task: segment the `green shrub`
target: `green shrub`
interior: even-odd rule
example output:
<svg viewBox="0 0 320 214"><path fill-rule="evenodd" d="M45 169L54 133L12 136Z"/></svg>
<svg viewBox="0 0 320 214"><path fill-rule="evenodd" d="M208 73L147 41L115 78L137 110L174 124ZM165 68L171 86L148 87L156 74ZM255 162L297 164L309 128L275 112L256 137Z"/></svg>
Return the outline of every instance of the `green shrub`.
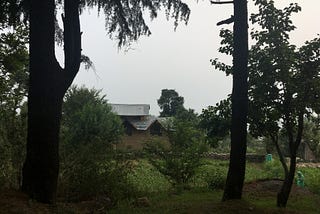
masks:
<svg viewBox="0 0 320 214"><path fill-rule="evenodd" d="M264 163L264 167L266 174L268 178L277 178L282 179L284 177L284 173L283 168L279 160L272 160L272 161Z"/></svg>
<svg viewBox="0 0 320 214"><path fill-rule="evenodd" d="M131 171L131 163L124 155L117 153L113 150L113 144L118 142L122 133L122 125L119 117L111 112L111 108L107 103L103 96L100 95L100 91L93 89L89 90L85 88L72 87L68 92L63 107L63 114L61 132L60 158L61 162L60 166L59 183L59 195L68 200L81 200L95 197L102 194L110 198L114 203L123 198L130 197L133 193L127 178L128 173Z"/></svg>
<svg viewBox="0 0 320 214"><path fill-rule="evenodd" d="M217 170L208 174L206 181L207 181L208 188L212 190L221 189L223 189L225 185L226 181L226 173L221 170L217 169Z"/></svg>
<svg viewBox="0 0 320 214"><path fill-rule="evenodd" d="M311 191L315 193L320 194L320 180L319 182L320 174L320 168L307 168L303 167L305 168L299 168L299 170L303 173L305 181L305 186Z"/></svg>
<svg viewBox="0 0 320 214"><path fill-rule="evenodd" d="M152 141L146 144L144 148L147 154L149 162L162 174L166 176L175 188L179 189L187 187L189 181L195 174L198 167L202 165L201 157L203 153L207 151L207 145L204 143L203 136L198 130L193 127L191 123L183 121L175 120L173 124L175 124L170 129L169 137L169 141L170 145L166 145L158 141Z"/></svg>
<svg viewBox="0 0 320 214"><path fill-rule="evenodd" d="M171 185L168 181L164 175L163 175L154 167L146 160L141 159L137 161L134 161L134 165L133 170L128 176L129 181L135 189L135 192L137 192L142 196L148 195L152 193L164 192L168 191L171 187Z"/></svg>

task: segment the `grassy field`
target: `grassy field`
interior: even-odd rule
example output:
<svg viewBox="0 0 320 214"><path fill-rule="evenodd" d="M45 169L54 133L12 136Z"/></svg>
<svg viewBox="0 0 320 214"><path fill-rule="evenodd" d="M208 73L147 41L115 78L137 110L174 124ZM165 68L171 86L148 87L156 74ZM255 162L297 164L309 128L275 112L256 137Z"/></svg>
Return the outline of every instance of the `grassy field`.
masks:
<svg viewBox="0 0 320 214"><path fill-rule="evenodd" d="M282 171L281 165L276 161L266 164L248 163L247 166L243 199L238 201L221 202L222 192L228 165L227 161L204 160L203 166L198 170L196 175L190 183L190 189L179 192L175 191L166 178L158 172L145 160L140 160L135 163L135 171L128 177L135 188L134 192L138 192L137 198L143 199L141 204L135 199L122 201L109 213L319 213L318 206L320 202L319 190L320 180L319 182L320 168L303 168L299 169L305 174L306 188L300 188L294 186L286 209L280 209L276 208L276 194L281 185ZM278 179L268 182L262 182L266 179Z"/></svg>

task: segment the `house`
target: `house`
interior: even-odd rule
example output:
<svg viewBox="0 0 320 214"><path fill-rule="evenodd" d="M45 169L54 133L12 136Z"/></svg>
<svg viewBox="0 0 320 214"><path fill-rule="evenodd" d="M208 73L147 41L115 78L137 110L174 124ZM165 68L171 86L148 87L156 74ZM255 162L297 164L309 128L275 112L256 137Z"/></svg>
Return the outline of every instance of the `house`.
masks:
<svg viewBox="0 0 320 214"><path fill-rule="evenodd" d="M149 111L151 106L147 104L111 104L112 111L121 117L125 131L125 135L122 139L121 143L117 144L117 148L128 149L141 149L143 146L143 144L155 138L162 141L168 141L166 131L167 123L168 119L164 118L159 118L155 116L150 115Z"/></svg>

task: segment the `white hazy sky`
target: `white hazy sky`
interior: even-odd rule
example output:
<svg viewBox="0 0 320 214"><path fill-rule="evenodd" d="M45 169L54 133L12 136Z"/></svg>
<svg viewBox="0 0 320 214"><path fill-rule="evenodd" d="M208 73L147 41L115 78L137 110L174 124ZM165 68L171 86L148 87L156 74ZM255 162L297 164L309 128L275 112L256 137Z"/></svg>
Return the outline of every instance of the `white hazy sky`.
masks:
<svg viewBox="0 0 320 214"><path fill-rule="evenodd" d="M102 89L110 103L151 104L150 114L158 115L160 110L156 101L160 97L161 89L167 88L174 89L185 98L185 107L195 109L199 114L202 109L223 99L231 92L232 82L231 78L225 76L223 72L214 70L209 60L217 57L228 63L231 59L219 54L217 50L220 42L219 33L220 27L216 26L217 22L229 17L233 11L232 5L210 5L209 0L197 1L187 0L191 11L190 21L186 27L182 22L174 32L173 20L166 21L164 13L159 13L158 18L152 21L149 26L152 32L150 37L141 37L137 43L132 44L130 50L118 50L116 41L110 39L105 30L104 13L98 17L96 11L92 10L85 12L81 17L82 43L83 53L89 56L94 63L96 71L80 69L80 70L73 84L84 85L90 88ZM293 20L297 28L291 35L292 42L300 47L305 41L313 38L320 33L320 0L275 0L277 6L282 8L292 2L297 2L302 7L302 11L293 16ZM255 10L251 0L249 2L249 15Z"/></svg>

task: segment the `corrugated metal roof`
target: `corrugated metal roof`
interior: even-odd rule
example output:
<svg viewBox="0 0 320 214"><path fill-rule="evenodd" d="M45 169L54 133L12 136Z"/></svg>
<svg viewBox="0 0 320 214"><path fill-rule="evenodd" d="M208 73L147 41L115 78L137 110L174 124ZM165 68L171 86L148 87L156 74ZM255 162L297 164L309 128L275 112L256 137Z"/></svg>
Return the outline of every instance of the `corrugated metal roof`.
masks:
<svg viewBox="0 0 320 214"><path fill-rule="evenodd" d="M110 104L112 108L112 111L120 116L145 116L149 115L150 105L148 104Z"/></svg>

